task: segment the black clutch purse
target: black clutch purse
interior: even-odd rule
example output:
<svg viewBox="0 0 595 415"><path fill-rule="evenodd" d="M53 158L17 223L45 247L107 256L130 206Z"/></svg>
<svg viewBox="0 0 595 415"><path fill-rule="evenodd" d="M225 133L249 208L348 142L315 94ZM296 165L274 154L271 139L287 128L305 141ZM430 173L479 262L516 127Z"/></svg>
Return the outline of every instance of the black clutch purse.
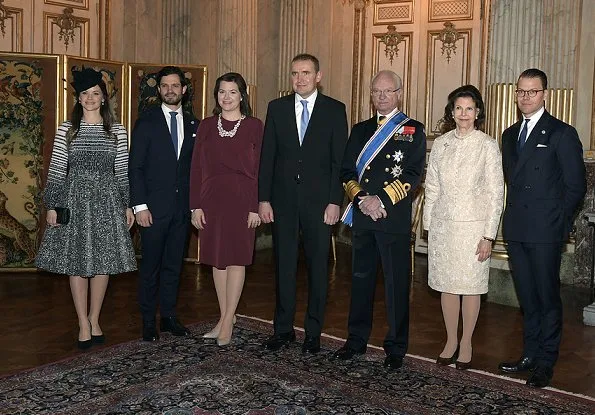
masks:
<svg viewBox="0 0 595 415"><path fill-rule="evenodd" d="M56 207L53 209L57 212L57 217L56 222L59 224L65 225L69 223L70 216L70 212L69 208L63 207Z"/></svg>

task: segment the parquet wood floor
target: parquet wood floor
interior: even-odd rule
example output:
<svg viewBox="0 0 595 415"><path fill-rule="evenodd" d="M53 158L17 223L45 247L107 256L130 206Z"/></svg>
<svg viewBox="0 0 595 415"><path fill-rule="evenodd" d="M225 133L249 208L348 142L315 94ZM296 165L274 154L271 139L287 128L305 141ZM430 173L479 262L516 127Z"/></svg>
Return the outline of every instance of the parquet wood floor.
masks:
<svg viewBox="0 0 595 415"><path fill-rule="evenodd" d="M0 375L10 373L56 361L79 353L76 348L77 322L68 284L68 277L39 273L3 273L0 277ZM582 322L582 308L589 303L589 291L567 288L562 289L565 308L563 340L560 357L551 386L595 398L595 327L584 326ZM474 340L473 368L496 373L499 361L518 358L522 350L522 317L518 309L483 301ZM412 292L409 353L434 359L441 350L445 336L440 308L439 294L427 287L426 257L419 254L416 258L416 274ZM137 274L132 273L111 278L101 317L102 328L107 338L107 346L140 338L141 322L137 302ZM218 309L210 267L188 263L184 267L178 302L178 316L185 325L218 317ZM248 268L245 288L237 313L272 320L275 302L273 257L271 249L256 252L254 265ZM336 263L331 262L328 302L324 333L345 338L350 295L351 261L350 248L339 244ZM370 342L380 346L387 328L383 300L382 279L379 275L375 304L374 325ZM307 288L304 261L301 257L298 276L296 326L303 326L303 318L306 306Z"/></svg>

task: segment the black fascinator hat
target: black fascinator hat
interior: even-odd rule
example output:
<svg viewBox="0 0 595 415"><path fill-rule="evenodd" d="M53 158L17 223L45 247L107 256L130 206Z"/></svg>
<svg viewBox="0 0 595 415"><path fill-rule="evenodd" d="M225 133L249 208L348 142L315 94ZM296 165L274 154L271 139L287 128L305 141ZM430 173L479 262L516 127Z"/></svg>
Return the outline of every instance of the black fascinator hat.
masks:
<svg viewBox="0 0 595 415"><path fill-rule="evenodd" d="M99 84L102 80L102 76L101 72L96 71L91 68L85 68L84 65L81 71L77 70L74 68L71 69L72 75L74 80L71 84L75 91L77 96L82 92L90 88Z"/></svg>

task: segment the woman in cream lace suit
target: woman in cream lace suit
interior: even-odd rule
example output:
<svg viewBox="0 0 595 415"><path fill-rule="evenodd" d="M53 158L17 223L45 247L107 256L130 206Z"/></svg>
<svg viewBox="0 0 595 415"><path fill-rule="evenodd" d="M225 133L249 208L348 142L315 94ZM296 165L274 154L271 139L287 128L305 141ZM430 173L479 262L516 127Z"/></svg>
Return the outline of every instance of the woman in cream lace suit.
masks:
<svg viewBox="0 0 595 415"><path fill-rule="evenodd" d="M428 231L428 281L431 288L441 292L441 305L447 333L447 342L436 363L446 365L455 363L458 370L471 367L472 349L472 336L479 313L481 294L488 292L489 262L492 245L497 233L503 202L503 178L501 156L497 141L480 131L485 118L484 107L480 92L473 85L467 85L450 92L445 110L443 131L448 131L435 140L432 147L425 184L425 205L423 215L424 228ZM462 302L463 331L460 343L458 339L458 324Z"/></svg>

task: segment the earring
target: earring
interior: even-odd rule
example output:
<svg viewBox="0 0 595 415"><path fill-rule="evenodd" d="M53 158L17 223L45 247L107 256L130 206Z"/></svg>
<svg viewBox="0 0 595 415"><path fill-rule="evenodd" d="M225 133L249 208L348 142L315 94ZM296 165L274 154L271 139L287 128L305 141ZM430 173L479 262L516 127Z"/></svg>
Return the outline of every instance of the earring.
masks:
<svg viewBox="0 0 595 415"><path fill-rule="evenodd" d="M104 100L102 100L101 103L101 105L104 105Z"/></svg>

